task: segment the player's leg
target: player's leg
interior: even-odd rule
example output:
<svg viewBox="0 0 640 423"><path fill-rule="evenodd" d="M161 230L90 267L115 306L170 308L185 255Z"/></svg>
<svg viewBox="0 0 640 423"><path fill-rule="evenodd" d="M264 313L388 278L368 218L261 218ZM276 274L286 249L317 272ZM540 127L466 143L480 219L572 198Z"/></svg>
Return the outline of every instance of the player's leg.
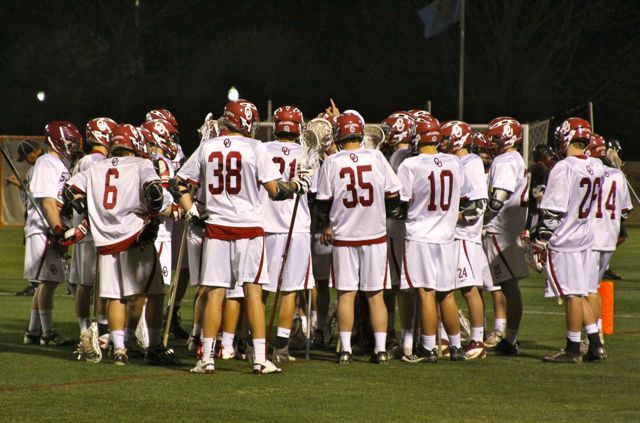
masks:
<svg viewBox="0 0 640 423"><path fill-rule="evenodd" d="M445 291L443 292L437 292L436 294L440 308L440 311L443 325L447 333L449 341L449 347L451 360L455 361L464 360L464 354L461 347L460 328L457 305L453 291Z"/></svg>
<svg viewBox="0 0 640 423"><path fill-rule="evenodd" d="M193 303L193 328L187 343L187 349L191 352L196 351L201 344L203 316L206 305L206 301L209 295L205 295L205 288L201 286L198 286L195 293Z"/></svg>
<svg viewBox="0 0 640 423"><path fill-rule="evenodd" d="M471 337L470 341L465 348L465 356L467 359L476 358L482 358L486 355L483 342L484 338L484 306L481 295L476 286L462 288L461 292L466 302L468 307L471 326Z"/></svg>
<svg viewBox="0 0 640 423"><path fill-rule="evenodd" d="M89 327L90 321L90 308L92 296L92 286L85 286L81 284L78 284L76 289L75 296L75 309L76 317L78 321L80 332L84 331Z"/></svg>
<svg viewBox="0 0 640 423"><path fill-rule="evenodd" d="M124 300L112 298L107 301L107 315L111 339L114 346L114 364L119 365L126 365L128 362L128 357L125 345L124 333L126 317L126 308Z"/></svg>
<svg viewBox="0 0 640 423"><path fill-rule="evenodd" d="M31 300L31 311L29 323L27 332L25 333L23 343L26 344L38 344L40 340L42 333L42 327L40 321L40 316L38 308L38 301L39 283Z"/></svg>
<svg viewBox="0 0 640 423"><path fill-rule="evenodd" d="M485 342L485 346L488 348L493 348L504 338L506 330L507 315L506 312L506 300L501 289L498 288L490 291L494 315L494 329L488 333Z"/></svg>
<svg viewBox="0 0 640 423"><path fill-rule="evenodd" d="M338 364L348 364L351 360L351 355L352 351L351 344L351 339L354 322L354 308L357 291L343 291L339 290L338 293L337 312L338 324L338 328L340 340L340 352L338 356Z"/></svg>
<svg viewBox="0 0 640 423"><path fill-rule="evenodd" d="M203 326L202 334L203 355L201 359L196 365L192 372L203 373L208 373L213 372L213 357L215 346L215 342L221 322L222 316L222 308L226 292L226 288L216 287L205 287L205 291L201 295L207 295L202 322ZM204 366L205 362L210 367Z"/></svg>
<svg viewBox="0 0 640 423"><path fill-rule="evenodd" d="M432 289L418 288L417 291L420 301L420 321L422 330L420 346L415 355L420 361L433 362L437 362L436 332L438 323L438 317L436 301L436 291Z"/></svg>
<svg viewBox="0 0 640 423"><path fill-rule="evenodd" d="M127 298L125 307L126 321L125 319L124 340L126 349L129 357L144 357L145 349L149 344L148 331L148 323L145 312L146 308L147 298L143 295L135 295ZM142 335L140 341L136 337L136 329L142 320L142 328L146 328L146 333Z"/></svg>
<svg viewBox="0 0 640 423"><path fill-rule="evenodd" d="M317 348L323 348L327 347L325 340L325 331L327 328L327 319L329 314L330 302L330 293L329 286L332 246L323 246L319 241L319 235L314 237L311 250L312 254L312 266L313 274L316 285L314 291L317 314L317 324L314 334L313 345Z"/></svg>
<svg viewBox="0 0 640 423"><path fill-rule="evenodd" d="M231 291L227 291L226 300L223 307L222 328L222 336L221 345L217 357L225 360L230 359L235 357L234 344L235 335L241 315L242 309L242 304L244 300L242 289L238 289L239 292L231 293Z"/></svg>
<svg viewBox="0 0 640 423"><path fill-rule="evenodd" d="M276 335L276 338L273 345L274 349L273 361L276 363L283 361L293 361L289 353L288 347L297 303L297 291L292 291L290 292L282 292L280 306L278 313L278 323Z"/></svg>
<svg viewBox="0 0 640 423"><path fill-rule="evenodd" d="M401 343L403 355L411 355L413 350L414 338L414 318L416 295L415 290L406 290L396 289L395 291L397 299L401 328Z"/></svg>
<svg viewBox="0 0 640 423"><path fill-rule="evenodd" d="M375 341L374 350L374 356L378 356L381 352L386 353L386 343L388 323L388 311L384 296L384 290L378 291L366 291L370 314L370 321Z"/></svg>
<svg viewBox="0 0 640 423"><path fill-rule="evenodd" d="M190 333L186 331L181 327L181 315L180 313L181 303L186 293L186 291L189 285L189 269L175 270L179 272L172 317L171 319L170 332L174 337L181 339L188 339ZM165 316L169 313L169 305L167 305L167 309L165 311Z"/></svg>

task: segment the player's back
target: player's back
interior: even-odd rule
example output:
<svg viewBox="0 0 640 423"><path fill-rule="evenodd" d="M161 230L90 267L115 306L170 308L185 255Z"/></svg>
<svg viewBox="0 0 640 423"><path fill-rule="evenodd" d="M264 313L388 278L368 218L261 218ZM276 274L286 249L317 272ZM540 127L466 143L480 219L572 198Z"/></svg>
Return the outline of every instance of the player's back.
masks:
<svg viewBox="0 0 640 423"><path fill-rule="evenodd" d="M624 173L620 170L609 166L605 166L603 182L596 201L595 207L595 211L592 215L594 219L594 241L593 248L602 251L615 251L620 230L621 216L628 213L633 207L630 200L629 191Z"/></svg>
<svg viewBox="0 0 640 423"><path fill-rule="evenodd" d="M399 166L398 175L402 184L401 195L401 200L410 202L406 222L406 238L410 240L434 243L443 243L453 241L459 208L461 188L464 183L464 175L460 161L455 155L438 153L436 154L422 154L407 159Z"/></svg>
<svg viewBox="0 0 640 423"><path fill-rule="evenodd" d="M594 158L583 156L570 156L559 162L553 167L550 173L547 187L541 203L540 208L547 210L563 213L560 224L549 241L551 248L561 251L579 251L592 247L594 237L591 224L592 220L591 214L595 212L595 205L598 193L601 188L604 169L602 163Z"/></svg>
<svg viewBox="0 0 640 423"><path fill-rule="evenodd" d="M153 160L154 166L164 188L168 189L169 185L169 181L174 175L174 164L172 161L162 154L157 154ZM157 241L171 241L173 225L173 219L169 217L161 217L161 223L158 230Z"/></svg>
<svg viewBox="0 0 640 423"><path fill-rule="evenodd" d="M51 154L42 154L36 161L31 172L28 184L29 189L34 199L49 198L55 198L60 205L62 205L62 194L64 185L71 175L61 159ZM27 204L27 218L25 224L25 236L28 237L37 233L42 233L46 231L47 226L42 218L40 213L34 209L30 201ZM43 211L41 204L36 201L41 212Z"/></svg>
<svg viewBox="0 0 640 423"><path fill-rule="evenodd" d="M464 175L464 185L461 189L461 196L467 198L467 200L473 201L488 198L488 191L482 159L476 154L471 153L465 155L460 158L460 162L462 166ZM463 224L457 225L455 238L469 240L476 242L481 242L481 236L483 221L482 215L473 225Z"/></svg>
<svg viewBox="0 0 640 423"><path fill-rule="evenodd" d="M86 155L76 162L73 168L72 173L74 175L87 170L97 163L105 159L104 155L100 153L95 152ZM73 214L73 226L78 226L83 221L83 216L78 214L74 209ZM87 242L94 241L90 230L89 233L79 242Z"/></svg>
<svg viewBox="0 0 640 423"><path fill-rule="evenodd" d="M507 191L511 193L496 216L495 216L487 223L486 228L488 232L497 233L508 233L518 235L524 230L526 224L528 201L528 183L527 170L522 156L516 151L504 153L495 157L491 165L489 173L489 190L499 188Z"/></svg>
<svg viewBox="0 0 640 423"><path fill-rule="evenodd" d="M396 176L380 151L360 148L356 150L342 150L326 159L320 171L317 200L324 200L333 199L330 215L335 240L359 241L375 239L386 236L385 219L385 193L397 192L400 186Z"/></svg>
<svg viewBox="0 0 640 423"><path fill-rule="evenodd" d="M386 223L387 233L390 237L396 237L399 239L404 239L405 233L405 222L389 216ZM415 155L410 148L406 147L395 150L389 159L389 163L393 171L397 173L400 164L406 159Z"/></svg>

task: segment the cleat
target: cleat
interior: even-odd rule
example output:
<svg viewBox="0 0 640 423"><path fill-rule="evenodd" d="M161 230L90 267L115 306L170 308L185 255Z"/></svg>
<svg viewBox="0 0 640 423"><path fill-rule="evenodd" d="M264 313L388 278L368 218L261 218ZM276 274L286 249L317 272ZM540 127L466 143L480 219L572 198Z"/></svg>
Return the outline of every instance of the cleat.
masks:
<svg viewBox="0 0 640 423"><path fill-rule="evenodd" d="M215 372L215 366L214 361L213 359L210 359L206 360L198 360L195 367L189 370L192 373L207 374L211 374Z"/></svg>
<svg viewBox="0 0 640 423"><path fill-rule="evenodd" d="M588 338L582 338L580 342L580 353L583 357L584 356L588 353L589 347L589 342Z"/></svg>
<svg viewBox="0 0 640 423"><path fill-rule="evenodd" d="M93 322L86 330L81 331L79 347L80 347L82 351L81 357L87 361L93 363L99 363L102 358L102 351L99 343L97 323Z"/></svg>
<svg viewBox="0 0 640 423"><path fill-rule="evenodd" d="M609 268L608 267L603 276L603 279L618 280L623 280L623 277L617 274L612 270Z"/></svg>
<svg viewBox="0 0 640 423"><path fill-rule="evenodd" d="M315 330L314 333L312 344L314 348L322 349L327 348L327 344L325 342L324 335L323 331L319 330Z"/></svg>
<svg viewBox="0 0 640 423"><path fill-rule="evenodd" d="M581 362L583 360L579 354L575 354L569 353L564 350L562 350L557 354L550 356L546 356L542 358L543 362L555 363L572 364L576 364Z"/></svg>
<svg viewBox="0 0 640 423"><path fill-rule="evenodd" d="M584 360L582 361L595 362L600 362L606 359L607 358L607 354L603 346L595 348L591 349L588 349L587 353L583 355L582 359Z"/></svg>
<svg viewBox="0 0 640 423"><path fill-rule="evenodd" d="M231 350L225 348L221 345L219 345L219 349L218 347L215 357L223 360L227 360L232 359L236 357L236 353L235 350L231 349Z"/></svg>
<svg viewBox="0 0 640 423"><path fill-rule="evenodd" d="M253 373L257 375L266 374L277 373L281 373L282 369L278 368L275 364L268 360L266 360L263 362L254 361L253 366Z"/></svg>
<svg viewBox="0 0 640 423"><path fill-rule="evenodd" d="M438 352L438 356L442 358L446 358L450 357L450 354L449 341L444 339L442 340L441 340Z"/></svg>
<svg viewBox="0 0 640 423"><path fill-rule="evenodd" d="M199 349L198 348L201 343L201 337L198 335L189 335L186 345L189 352L195 352Z"/></svg>
<svg viewBox="0 0 640 423"><path fill-rule="evenodd" d="M23 344L26 345L38 345L40 342L40 338L41 340L42 333L38 331L26 331L23 340Z"/></svg>
<svg viewBox="0 0 640 423"><path fill-rule="evenodd" d="M483 343L478 341L470 341L464 348L464 355L466 360L476 359L477 358L481 359L486 357L486 352Z"/></svg>
<svg viewBox="0 0 640 423"><path fill-rule="evenodd" d="M395 345L394 347L390 349L389 353L389 357L393 359L402 359L402 357L412 355L411 351L406 351L403 347L399 345Z"/></svg>
<svg viewBox="0 0 640 423"><path fill-rule="evenodd" d="M415 364L424 362L431 363L436 363L438 356L437 352L437 348L430 350L425 349L420 343L417 348L415 354L403 356L401 360L408 363Z"/></svg>
<svg viewBox="0 0 640 423"><path fill-rule="evenodd" d="M296 358L290 355L287 346L283 348L278 349L274 348L272 358L272 360L276 365L285 362L295 362Z"/></svg>
<svg viewBox="0 0 640 423"><path fill-rule="evenodd" d="M127 364L128 364L128 360L127 351L126 349L116 348L118 349L114 349L113 356L113 363L116 365L123 366Z"/></svg>
<svg viewBox="0 0 640 423"><path fill-rule="evenodd" d="M513 345L509 343L506 339L502 339L495 347L492 351L494 355L515 356L519 355L519 348L518 343Z"/></svg>
<svg viewBox="0 0 640 423"><path fill-rule="evenodd" d="M353 359L352 358L352 353L347 351L342 351L338 353L336 362L341 365L346 365L352 363Z"/></svg>
<svg viewBox="0 0 640 423"><path fill-rule="evenodd" d="M496 347L501 340L505 337L505 333L501 331L497 330L494 329L494 330L488 333L484 342L484 345L487 350L490 350Z"/></svg>
<svg viewBox="0 0 640 423"><path fill-rule="evenodd" d="M465 361L465 353L462 347L458 347L450 346L449 351L450 349L450 360L453 361Z"/></svg>
<svg viewBox="0 0 640 423"><path fill-rule="evenodd" d="M35 293L36 288L30 285L31 286L29 286L23 290L16 292L15 296L33 296Z"/></svg>
<svg viewBox="0 0 640 423"><path fill-rule="evenodd" d="M64 346L71 345L73 341L70 339L66 338L59 334L55 332L51 332L48 334L43 334L40 339L40 345L45 346Z"/></svg>
<svg viewBox="0 0 640 423"><path fill-rule="evenodd" d="M132 358L144 358L146 354L147 349L142 348L139 343L135 340L132 340L125 342L125 347L127 351L129 356Z"/></svg>
<svg viewBox="0 0 640 423"><path fill-rule="evenodd" d="M369 361L374 364L387 365L389 362L389 356L387 352L385 351L379 351L379 352L372 354Z"/></svg>
<svg viewBox="0 0 640 423"><path fill-rule="evenodd" d="M178 365L180 364L180 360L176 357L173 349L165 347L163 344L156 345L158 346L148 348L145 355L145 360L144 360L146 364L163 366Z"/></svg>

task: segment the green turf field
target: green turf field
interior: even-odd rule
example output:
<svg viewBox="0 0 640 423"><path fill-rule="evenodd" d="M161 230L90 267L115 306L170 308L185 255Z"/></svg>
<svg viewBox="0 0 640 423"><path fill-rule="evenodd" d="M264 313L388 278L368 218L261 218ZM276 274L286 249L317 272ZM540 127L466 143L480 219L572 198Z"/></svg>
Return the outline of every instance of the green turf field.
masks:
<svg viewBox="0 0 640 423"><path fill-rule="evenodd" d="M0 338L0 421L167 421L333 421L605 421L640 421L640 268L638 261L640 246L640 227L629 230L631 238L615 255L612 267L626 279L615 284L616 303L615 334L606 340L609 357L603 364L558 365L541 363L540 358L564 345L564 310L553 301L542 298L542 282L537 276L522 282L525 310L520 338L522 356L515 358L491 357L479 361L412 365L394 361L387 367L368 364L365 357L358 357L354 365L342 367L333 363L333 354L313 350L313 359L285 365L281 375L254 377L247 362L218 360L215 375L192 375L188 371L195 361L188 354L182 342L174 344L184 364L177 368L154 368L134 360L127 367L117 367L106 361L97 365L70 360L72 348L47 348L22 345L22 337L28 322L30 298L12 296L26 285L21 279L23 256L21 228L0 228ZM55 318L60 333L70 336L78 332L71 298L61 286L57 292ZM190 323L191 305L186 300L182 313L185 325Z"/></svg>

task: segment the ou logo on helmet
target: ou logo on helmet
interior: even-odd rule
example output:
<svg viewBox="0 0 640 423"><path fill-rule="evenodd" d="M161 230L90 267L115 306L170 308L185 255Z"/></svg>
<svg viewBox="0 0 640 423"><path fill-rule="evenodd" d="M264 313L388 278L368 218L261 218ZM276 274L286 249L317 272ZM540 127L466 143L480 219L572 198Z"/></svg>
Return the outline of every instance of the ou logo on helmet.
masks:
<svg viewBox="0 0 640 423"><path fill-rule="evenodd" d="M108 130L108 126L105 120L101 119L98 119L96 123L96 124L98 128L101 132L104 132Z"/></svg>
<svg viewBox="0 0 640 423"><path fill-rule="evenodd" d="M403 120L404 119L397 119L393 125L392 128L399 132L402 132L405 128L405 124Z"/></svg>
<svg viewBox="0 0 640 423"><path fill-rule="evenodd" d="M456 124L454 124L452 128L452 137L459 138L463 137L462 136L462 129L460 125Z"/></svg>
<svg viewBox="0 0 640 423"><path fill-rule="evenodd" d="M508 122L505 122L504 126L503 124L503 129L502 136L506 138L509 138L513 136L513 130Z"/></svg>
<svg viewBox="0 0 640 423"><path fill-rule="evenodd" d="M165 134L167 131L164 125L160 122L156 122L154 125L154 129L157 133L161 134Z"/></svg>
<svg viewBox="0 0 640 423"><path fill-rule="evenodd" d="M244 105L243 112L244 115L247 120L251 120L253 116L253 112L250 104L245 103Z"/></svg>

